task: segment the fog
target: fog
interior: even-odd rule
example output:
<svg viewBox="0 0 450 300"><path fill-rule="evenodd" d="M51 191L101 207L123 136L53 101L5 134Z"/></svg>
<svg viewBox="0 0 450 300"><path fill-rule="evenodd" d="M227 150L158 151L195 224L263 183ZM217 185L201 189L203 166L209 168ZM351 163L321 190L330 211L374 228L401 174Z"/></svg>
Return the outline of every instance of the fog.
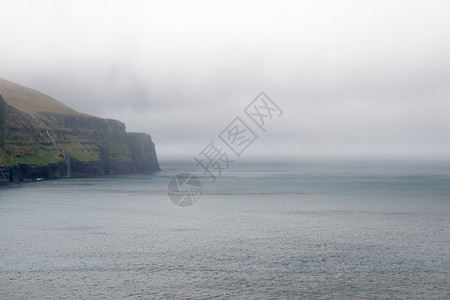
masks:
<svg viewBox="0 0 450 300"><path fill-rule="evenodd" d="M107 118L117 119L127 124L127 131L149 132L155 141L160 158L193 157L212 140L218 140L218 134L237 116L244 116L243 109L263 90L284 112L269 122L266 132L256 130L259 137L244 153L246 157L269 156L287 157L297 155L340 156L450 157L450 1L154 1L2 1L2 15L0 19L0 77L35 89L56 98L78 111Z"/></svg>

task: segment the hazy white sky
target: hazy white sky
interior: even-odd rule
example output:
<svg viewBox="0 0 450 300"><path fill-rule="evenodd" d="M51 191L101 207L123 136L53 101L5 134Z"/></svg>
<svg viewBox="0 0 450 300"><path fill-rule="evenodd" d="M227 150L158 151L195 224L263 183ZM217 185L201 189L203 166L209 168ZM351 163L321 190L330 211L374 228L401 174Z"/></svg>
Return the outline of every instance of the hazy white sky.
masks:
<svg viewBox="0 0 450 300"><path fill-rule="evenodd" d="M0 77L31 87L62 101L80 112L122 120L130 131L151 132L161 158L180 151L190 157L195 155L224 129L260 91L264 91L285 111L248 150L246 155L310 154L379 155L450 155L450 1L363 1L151 1L42 1L0 0Z"/></svg>

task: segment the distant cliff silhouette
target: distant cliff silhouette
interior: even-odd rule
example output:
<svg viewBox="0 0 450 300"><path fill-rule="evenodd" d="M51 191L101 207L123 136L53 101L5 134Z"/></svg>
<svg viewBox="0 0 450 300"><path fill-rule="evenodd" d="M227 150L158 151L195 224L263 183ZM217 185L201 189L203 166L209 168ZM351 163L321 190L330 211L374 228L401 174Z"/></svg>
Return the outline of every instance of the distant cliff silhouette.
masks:
<svg viewBox="0 0 450 300"><path fill-rule="evenodd" d="M0 78L0 182L32 180L40 178L54 178L76 176L84 176L117 173L127 173L160 170L154 145L150 135L143 133L127 133L124 124L116 120L104 119L77 112L58 101L50 97L33 90L5 80Z"/></svg>

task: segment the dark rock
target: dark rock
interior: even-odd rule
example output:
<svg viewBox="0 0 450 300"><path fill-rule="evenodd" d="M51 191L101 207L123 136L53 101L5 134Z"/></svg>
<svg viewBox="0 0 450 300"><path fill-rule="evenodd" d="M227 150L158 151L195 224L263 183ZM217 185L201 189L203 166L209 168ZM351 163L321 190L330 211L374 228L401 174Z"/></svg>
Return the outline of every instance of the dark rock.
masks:
<svg viewBox="0 0 450 300"><path fill-rule="evenodd" d="M6 103L0 95L0 182L34 180L40 178L59 178L69 176L85 176L116 173L127 173L160 170L156 154L155 147L150 135L143 133L127 133L124 124L118 121L100 118L82 114L70 114L43 112L33 114L20 111Z"/></svg>

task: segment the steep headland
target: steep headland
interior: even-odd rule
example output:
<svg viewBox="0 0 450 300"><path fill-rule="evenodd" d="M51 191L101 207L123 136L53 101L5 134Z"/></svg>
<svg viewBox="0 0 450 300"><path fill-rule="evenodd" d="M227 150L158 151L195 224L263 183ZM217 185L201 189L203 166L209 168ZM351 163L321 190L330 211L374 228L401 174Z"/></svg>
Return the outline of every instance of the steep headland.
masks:
<svg viewBox="0 0 450 300"><path fill-rule="evenodd" d="M127 133L124 124L116 120L104 119L76 112L71 108L52 98L36 91L5 80L0 78L0 182L32 180L39 178L52 178L119 173L127 173L160 170L155 150L155 146L150 135L143 133Z"/></svg>

